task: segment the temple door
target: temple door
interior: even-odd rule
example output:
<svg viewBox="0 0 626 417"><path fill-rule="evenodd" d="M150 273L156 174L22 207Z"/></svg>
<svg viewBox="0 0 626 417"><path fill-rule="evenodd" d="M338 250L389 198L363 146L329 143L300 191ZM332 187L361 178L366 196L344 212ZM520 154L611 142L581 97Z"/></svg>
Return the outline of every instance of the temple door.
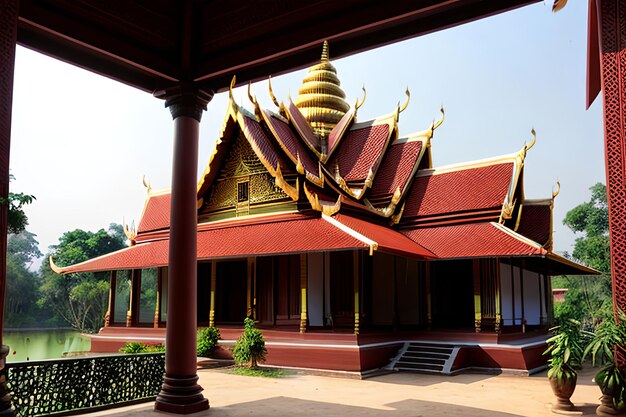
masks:
<svg viewBox="0 0 626 417"><path fill-rule="evenodd" d="M355 311L354 313L354 284L354 256L353 252L347 251L330 252L330 276L331 308L333 323L334 327L352 327L354 324Z"/></svg>
<svg viewBox="0 0 626 417"><path fill-rule="evenodd" d="M274 290L274 257L258 257L256 260L256 309L257 315L256 319L262 324L267 325L275 325L274 308L274 298L273 294Z"/></svg>
<svg viewBox="0 0 626 417"><path fill-rule="evenodd" d="M280 256L276 258L276 325L282 325L299 324L300 320L300 255L288 255L284 256Z"/></svg>
<svg viewBox="0 0 626 417"><path fill-rule="evenodd" d="M223 323L242 324L246 317L247 305L247 260L237 261L225 261L217 263L216 284L216 302L215 320L218 324Z"/></svg>

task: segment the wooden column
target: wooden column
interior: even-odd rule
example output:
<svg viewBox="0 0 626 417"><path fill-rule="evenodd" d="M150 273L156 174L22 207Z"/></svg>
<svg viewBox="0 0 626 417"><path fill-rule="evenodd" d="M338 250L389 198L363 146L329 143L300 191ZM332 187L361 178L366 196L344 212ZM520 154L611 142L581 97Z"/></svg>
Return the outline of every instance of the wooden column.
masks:
<svg viewBox="0 0 626 417"><path fill-rule="evenodd" d="M526 262L522 258L522 262L519 268L519 283L520 299L522 310L522 333L526 333L526 312L524 308L524 267L526 266Z"/></svg>
<svg viewBox="0 0 626 417"><path fill-rule="evenodd" d="M474 301L475 323L475 332L479 333L481 330L482 317L481 310L481 264L480 260L476 259L473 262L473 287Z"/></svg>
<svg viewBox="0 0 626 417"><path fill-rule="evenodd" d="M108 308L105 317L105 327L109 327L110 325L114 323L115 319L114 314L115 316L115 299L117 276L117 271L110 271L110 286Z"/></svg>
<svg viewBox="0 0 626 417"><path fill-rule="evenodd" d="M425 278L426 305L427 313L427 328L429 331L432 327L432 309L431 286L431 271L432 271L430 262L427 261L425 267L426 271Z"/></svg>
<svg viewBox="0 0 626 417"><path fill-rule="evenodd" d="M626 193L626 27L626 3L622 0L598 0L590 2L590 18L597 12L597 28L599 32L601 69L601 82L603 94L606 167L609 216L609 227L611 242L611 274L615 317L619 310L626 311L626 201L623 197ZM616 352L616 361L623 370L626 364L626 358Z"/></svg>
<svg viewBox="0 0 626 417"><path fill-rule="evenodd" d="M354 296L354 334L357 335L360 333L360 297L359 284L360 264L359 259L360 259L358 251L354 251L353 256Z"/></svg>
<svg viewBox="0 0 626 417"><path fill-rule="evenodd" d="M253 317L252 308L252 282L253 266L254 268L253 262L253 258L247 258L247 275L246 306L246 317L251 318Z"/></svg>
<svg viewBox="0 0 626 417"><path fill-rule="evenodd" d="M168 321L166 334L165 375L162 391L157 397L155 405L156 410L182 414L197 412L210 408L208 401L201 393L202 387L198 384L196 342L197 320L197 179L199 127L202 114L213 94L197 90L192 85L182 84L168 90L156 93L157 97L164 98L174 120L174 150L171 189L168 295Z"/></svg>
<svg viewBox="0 0 626 417"><path fill-rule="evenodd" d="M209 327L215 327L215 303L216 281L216 277L217 261L212 261L211 264L211 279L210 302L209 325Z"/></svg>
<svg viewBox="0 0 626 417"><path fill-rule="evenodd" d="M0 0L0 198L7 202L9 189L9 164L14 72L16 41L18 17L18 0ZM4 307L6 287L6 260L7 242L8 204L0 204L0 351L0 415L14 415L11 403L11 397L6 384L6 358L9 352L9 347L2 344L2 336L4 325Z"/></svg>
<svg viewBox="0 0 626 417"><path fill-rule="evenodd" d="M300 328L300 333L305 333L306 331L308 319L307 306L307 254L300 254L300 281L301 303Z"/></svg>
<svg viewBox="0 0 626 417"><path fill-rule="evenodd" d="M497 266L498 272L496 275L495 284L495 321L494 330L497 334L501 332L502 322L501 299L501 277L499 271L500 271L500 266L499 261Z"/></svg>
<svg viewBox="0 0 626 417"><path fill-rule="evenodd" d="M141 283L141 270L135 269L131 271L131 285L129 299L130 304L127 312L126 323L126 327L132 327L137 325L139 321L139 307L140 303Z"/></svg>

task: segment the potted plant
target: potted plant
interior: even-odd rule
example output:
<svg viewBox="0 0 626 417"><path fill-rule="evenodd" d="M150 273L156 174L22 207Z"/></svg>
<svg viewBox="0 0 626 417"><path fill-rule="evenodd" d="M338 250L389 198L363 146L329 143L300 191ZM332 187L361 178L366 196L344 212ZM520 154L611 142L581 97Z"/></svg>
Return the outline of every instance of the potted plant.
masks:
<svg viewBox="0 0 626 417"><path fill-rule="evenodd" d="M618 323L611 319L603 321L597 328L590 343L585 349L583 357L587 357L590 353L593 366L599 365L604 367L595 374L594 380L602 391L601 404L596 410L596 414L602 416L609 415L626 414L626 383L622 373L615 363L614 356L615 349L622 349L626 340L626 327L625 323L626 317L621 311L619 315L620 322Z"/></svg>
<svg viewBox="0 0 626 417"><path fill-rule="evenodd" d="M549 354L550 358L548 361L548 377L553 391L557 399L557 403L552 405L552 409L556 411L570 411L574 409L574 406L570 399L575 389L577 380L577 374L576 370L580 368L583 355L583 350L581 340L581 334L580 323L572 319L568 320L564 320L562 324L549 330L555 334L546 341L548 347L543 354Z"/></svg>

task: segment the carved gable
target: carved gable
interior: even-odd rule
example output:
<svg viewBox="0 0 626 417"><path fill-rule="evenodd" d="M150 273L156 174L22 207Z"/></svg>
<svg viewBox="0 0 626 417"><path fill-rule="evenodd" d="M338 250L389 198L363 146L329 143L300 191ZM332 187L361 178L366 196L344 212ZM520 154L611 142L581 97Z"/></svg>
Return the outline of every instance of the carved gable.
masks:
<svg viewBox="0 0 626 417"><path fill-rule="evenodd" d="M242 132L238 132L238 134L225 158L218 175L213 184L207 191L203 197L203 204L199 211L199 215L202 221L275 211L284 209L280 203L290 202L291 200L275 183L274 179L265 168L249 144ZM275 204L279 204L279 207L271 207Z"/></svg>

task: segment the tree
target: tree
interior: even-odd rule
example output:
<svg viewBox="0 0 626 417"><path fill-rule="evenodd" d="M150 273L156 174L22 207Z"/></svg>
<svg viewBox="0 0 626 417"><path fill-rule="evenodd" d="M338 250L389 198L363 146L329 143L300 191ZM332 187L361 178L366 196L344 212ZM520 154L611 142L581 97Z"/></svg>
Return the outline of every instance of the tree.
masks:
<svg viewBox="0 0 626 417"><path fill-rule="evenodd" d="M579 235L576 240L572 256L576 260L602 272L602 276L566 276L553 278L553 287L563 287L568 288L565 302L555 306L555 319L573 318L581 322L586 326L594 326L608 317L612 316L611 280L610 275L610 249L607 196L605 185L598 183L590 188L591 194L591 199L575 207L566 214L563 223Z"/></svg>
<svg viewBox="0 0 626 417"><path fill-rule="evenodd" d="M36 199L33 195L29 195L22 193L15 193L10 191L7 199L0 197L0 204L8 204L8 223L7 225L8 233L17 234L25 230L25 229L28 224L28 218L23 210L23 206L31 203ZM10 182L15 179L11 173L9 177Z"/></svg>
<svg viewBox="0 0 626 417"><path fill-rule="evenodd" d="M7 255L7 287L5 299L5 320L7 327L20 327L40 325L40 317L41 313L34 302L38 297L40 281L38 275L29 270L34 259L42 255L37 246L36 235L25 230L18 235L12 235L8 236Z"/></svg>
<svg viewBox="0 0 626 417"><path fill-rule="evenodd" d="M108 293L108 275L104 273L80 273L63 276L54 273L50 268L48 259L45 260L40 270L42 280L40 305L54 312L56 321L64 321L76 329L83 332L96 332L102 324L107 307ZM101 229L95 233L78 229L63 234L59 240L59 244L51 247L47 257L53 256L55 263L62 266L75 264L121 249L125 246L125 238L121 224L111 224L108 230Z"/></svg>

